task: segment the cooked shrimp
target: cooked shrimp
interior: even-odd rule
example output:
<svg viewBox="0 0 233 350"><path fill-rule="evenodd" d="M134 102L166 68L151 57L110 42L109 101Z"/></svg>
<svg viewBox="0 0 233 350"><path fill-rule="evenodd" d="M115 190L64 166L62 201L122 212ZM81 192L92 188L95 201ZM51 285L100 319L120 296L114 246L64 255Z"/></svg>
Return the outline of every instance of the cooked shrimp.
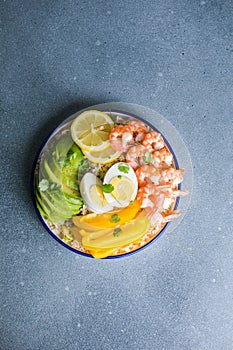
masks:
<svg viewBox="0 0 233 350"><path fill-rule="evenodd" d="M164 141L160 133L159 133L155 131L151 131L153 132L148 132L145 136L145 137L142 142L142 144L150 150L157 150L162 149L165 145Z"/></svg>
<svg viewBox="0 0 233 350"><path fill-rule="evenodd" d="M141 208L151 207L156 208L161 210L166 209L168 209L171 204L171 199L174 198L181 196L184 196L188 194L188 191L182 190L175 190L173 189L168 185L161 186L153 184L148 184L138 189L137 200L140 202Z"/></svg>
<svg viewBox="0 0 233 350"><path fill-rule="evenodd" d="M159 184L162 185L170 184L171 187L175 186L182 182L183 180L183 175L185 170L183 169L167 168L169 169L162 169L159 181Z"/></svg>
<svg viewBox="0 0 233 350"><path fill-rule="evenodd" d="M154 183L158 184L161 173L160 169L159 169L155 167L152 164L140 166L136 171L136 175L138 182L139 187L143 186L150 182L150 183Z"/></svg>
<svg viewBox="0 0 233 350"><path fill-rule="evenodd" d="M148 153L148 150L144 146L140 144L135 146L130 147L126 155L126 161L135 171L142 163L143 165L143 158L147 151Z"/></svg>
<svg viewBox="0 0 233 350"><path fill-rule="evenodd" d="M153 151L152 154L153 158L152 159L152 164L156 167L161 167L159 168L166 167L170 167L172 164L173 157L170 151L165 147L161 148L163 149Z"/></svg>
<svg viewBox="0 0 233 350"><path fill-rule="evenodd" d="M156 185L152 184L148 184L140 188L139 189L137 195L137 200L139 201L141 208L145 208L150 207L157 208L157 210L162 210L165 198L165 194L157 189Z"/></svg>
<svg viewBox="0 0 233 350"><path fill-rule="evenodd" d="M131 144L131 145L135 142L139 142L143 140L145 136L148 129L146 125L143 123L139 121L133 121L131 122L130 122L125 125L117 125L110 131L109 140L113 148L119 151L123 152L127 150L129 145Z"/></svg>
<svg viewBox="0 0 233 350"><path fill-rule="evenodd" d="M145 146L141 145L136 145L138 146L134 146L130 147L126 155L126 160L133 168L135 170L140 167L147 164L144 158L149 158L152 165L157 168L165 168L170 167L172 163L173 157L169 150L165 147L162 149L151 152Z"/></svg>
<svg viewBox="0 0 233 350"><path fill-rule="evenodd" d="M151 182L157 185L165 185L169 184L172 187L182 182L183 178L184 169L177 169L173 168L161 169L155 167L151 164L149 165L145 165L141 167L136 170L136 174L138 181L139 187L143 186L147 183L151 183Z"/></svg>
<svg viewBox="0 0 233 350"><path fill-rule="evenodd" d="M127 126L131 133L135 134L135 141L137 142L141 142L144 138L147 132L148 132L148 128L143 122L137 121L132 121L128 123Z"/></svg>
<svg viewBox="0 0 233 350"><path fill-rule="evenodd" d="M132 134L128 132L125 125L118 125L111 129L109 136L109 140L111 144L112 147L116 150L122 152L126 150L126 147L129 141L130 142L132 139Z"/></svg>
<svg viewBox="0 0 233 350"><path fill-rule="evenodd" d="M146 207L145 212L152 225L159 225L164 224L180 216L180 211L178 210L171 211L167 213L160 213L156 210L153 209L155 208L147 208Z"/></svg>

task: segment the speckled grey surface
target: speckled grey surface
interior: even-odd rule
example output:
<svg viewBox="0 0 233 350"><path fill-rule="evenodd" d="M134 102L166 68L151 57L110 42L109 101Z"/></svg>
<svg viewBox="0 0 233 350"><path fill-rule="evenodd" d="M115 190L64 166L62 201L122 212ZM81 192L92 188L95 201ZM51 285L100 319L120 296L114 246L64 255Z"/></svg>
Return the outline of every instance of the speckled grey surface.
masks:
<svg viewBox="0 0 233 350"><path fill-rule="evenodd" d="M1 1L1 65L0 69L1 83L1 236L0 255L1 261L0 350L61 350L65 349L124 350L128 349L165 350L233 350L232 289L232 180L230 174L232 167L232 77L232 27L233 5L231 0L201 1L159 1L50 1L46 0L22 1ZM108 101L122 101L142 104L161 113L178 129L189 150L194 165L194 190L189 210L183 221L171 235L165 234L146 250L127 258L108 261L97 261L79 256L61 246L42 227L32 205L29 184L32 162L43 139L64 119L81 108Z"/></svg>

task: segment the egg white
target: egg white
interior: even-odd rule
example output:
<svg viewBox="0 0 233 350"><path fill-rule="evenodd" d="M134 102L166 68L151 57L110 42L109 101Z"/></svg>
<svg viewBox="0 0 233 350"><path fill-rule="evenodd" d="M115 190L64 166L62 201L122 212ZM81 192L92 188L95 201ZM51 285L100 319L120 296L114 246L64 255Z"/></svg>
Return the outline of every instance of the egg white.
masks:
<svg viewBox="0 0 233 350"><path fill-rule="evenodd" d="M88 209L93 212L96 213L100 214L112 210L113 208L111 204L108 204L104 206L99 206L98 203L94 202L90 195L90 189L92 185L102 186L102 181L96 176L92 173L86 173L83 177L80 183L80 192L84 202Z"/></svg>
<svg viewBox="0 0 233 350"><path fill-rule="evenodd" d="M128 178L133 184L134 188L133 194L132 195L129 199L125 201L119 200L115 200L111 193L104 193L106 199L112 206L117 207L125 207L129 205L130 201L132 201L136 198L138 190L138 183L137 178L134 171L131 166L130 167L127 163L121 162L115 164L110 168L109 168L104 178L104 184L109 184L114 177L120 176ZM119 169L119 165L126 165L126 163L128 168L128 172L124 172L120 170Z"/></svg>

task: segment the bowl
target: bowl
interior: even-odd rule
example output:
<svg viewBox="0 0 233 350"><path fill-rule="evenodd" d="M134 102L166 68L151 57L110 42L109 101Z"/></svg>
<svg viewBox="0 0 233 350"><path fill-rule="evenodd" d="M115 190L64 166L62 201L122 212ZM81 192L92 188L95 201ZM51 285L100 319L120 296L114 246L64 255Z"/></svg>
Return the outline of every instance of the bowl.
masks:
<svg viewBox="0 0 233 350"><path fill-rule="evenodd" d="M34 161L32 176L32 189L34 206L40 221L52 237L65 247L78 254L89 258L115 259L131 255L146 248L165 232L171 233L185 216L191 198L193 179L192 163L187 149L179 134L172 124L155 111L135 104L112 102L89 107L74 114L62 122L43 143ZM168 175L172 173L178 176Z"/></svg>

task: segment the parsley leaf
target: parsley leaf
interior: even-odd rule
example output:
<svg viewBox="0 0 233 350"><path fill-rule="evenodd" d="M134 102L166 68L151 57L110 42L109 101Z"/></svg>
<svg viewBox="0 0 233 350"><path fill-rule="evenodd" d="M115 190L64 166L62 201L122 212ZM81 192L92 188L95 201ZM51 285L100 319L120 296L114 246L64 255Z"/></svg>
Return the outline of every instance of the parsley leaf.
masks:
<svg viewBox="0 0 233 350"><path fill-rule="evenodd" d="M123 177L120 175L116 176L120 179Z"/></svg>
<svg viewBox="0 0 233 350"><path fill-rule="evenodd" d="M102 187L102 191L105 193L110 193L114 190L114 186L111 184L103 184Z"/></svg>
<svg viewBox="0 0 233 350"><path fill-rule="evenodd" d="M63 156L59 158L58 162L61 168L63 168L63 167L65 163L65 157Z"/></svg>
<svg viewBox="0 0 233 350"><path fill-rule="evenodd" d="M124 163L120 163L118 166L118 170L124 173L128 174L128 173L130 169L128 164Z"/></svg>
<svg viewBox="0 0 233 350"><path fill-rule="evenodd" d="M40 191L44 192L45 191L49 188L49 181L46 179L42 179L39 183L39 187Z"/></svg>
<svg viewBox="0 0 233 350"><path fill-rule="evenodd" d="M152 155L148 150L143 157L143 161L146 163L152 163L153 157Z"/></svg>
<svg viewBox="0 0 233 350"><path fill-rule="evenodd" d="M61 188L61 185L56 183L52 183L50 186L50 190L53 191Z"/></svg>
<svg viewBox="0 0 233 350"><path fill-rule="evenodd" d="M120 217L116 214L113 214L110 219L111 224L112 223L116 223L120 221Z"/></svg>
<svg viewBox="0 0 233 350"><path fill-rule="evenodd" d="M116 238L117 237L122 233L122 229L118 227L119 228L115 228L113 232L113 234Z"/></svg>

